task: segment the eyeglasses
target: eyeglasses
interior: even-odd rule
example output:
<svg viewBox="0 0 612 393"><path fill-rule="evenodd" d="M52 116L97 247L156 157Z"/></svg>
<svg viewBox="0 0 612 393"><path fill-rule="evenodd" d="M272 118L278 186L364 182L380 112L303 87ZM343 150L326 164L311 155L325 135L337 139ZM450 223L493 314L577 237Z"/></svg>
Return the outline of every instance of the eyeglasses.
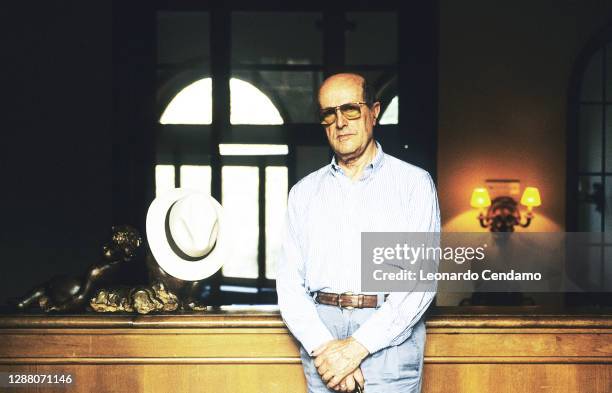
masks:
<svg viewBox="0 0 612 393"><path fill-rule="evenodd" d="M366 102L357 102L353 103L347 103L339 106L326 108L320 111L320 116L321 124L326 125L330 125L336 122L337 116L337 110L339 109L342 114L345 118L349 120L353 120L357 119L361 117L361 105L366 105Z"/></svg>

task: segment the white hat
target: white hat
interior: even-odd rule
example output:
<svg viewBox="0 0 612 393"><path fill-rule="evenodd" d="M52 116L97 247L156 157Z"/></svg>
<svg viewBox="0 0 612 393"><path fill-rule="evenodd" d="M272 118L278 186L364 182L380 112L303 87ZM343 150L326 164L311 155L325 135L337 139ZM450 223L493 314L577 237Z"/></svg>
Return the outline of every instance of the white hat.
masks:
<svg viewBox="0 0 612 393"><path fill-rule="evenodd" d="M228 252L231 245L229 238L230 232L226 221L223 217L223 210L220 204L211 196L195 190L175 188L157 197L151 204L148 210L146 221L146 229L147 239L154 258L162 269L169 274L182 280L195 281L209 277L219 270L229 256Z"/></svg>

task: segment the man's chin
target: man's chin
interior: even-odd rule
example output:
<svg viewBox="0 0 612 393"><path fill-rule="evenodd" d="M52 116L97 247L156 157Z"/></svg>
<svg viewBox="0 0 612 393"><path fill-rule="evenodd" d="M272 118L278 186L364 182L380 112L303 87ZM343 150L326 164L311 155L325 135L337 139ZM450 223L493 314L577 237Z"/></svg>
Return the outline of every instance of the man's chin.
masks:
<svg viewBox="0 0 612 393"><path fill-rule="evenodd" d="M356 153L358 149L353 146L344 146L340 145L342 146L336 146L335 151L337 155L343 156L348 155L352 155Z"/></svg>
<svg viewBox="0 0 612 393"><path fill-rule="evenodd" d="M350 154L355 152L359 150L359 146L353 141L349 139L348 140L336 142L334 147L336 152L340 154Z"/></svg>
<svg viewBox="0 0 612 393"><path fill-rule="evenodd" d="M355 157L359 155L359 149L355 147L340 147L335 150L336 155L344 161L348 160Z"/></svg>

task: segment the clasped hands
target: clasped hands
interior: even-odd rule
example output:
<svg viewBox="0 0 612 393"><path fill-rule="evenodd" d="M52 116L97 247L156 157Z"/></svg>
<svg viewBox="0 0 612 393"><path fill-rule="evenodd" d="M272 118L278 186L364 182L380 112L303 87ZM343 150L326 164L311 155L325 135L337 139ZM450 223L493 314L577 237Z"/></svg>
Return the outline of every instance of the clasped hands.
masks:
<svg viewBox="0 0 612 393"><path fill-rule="evenodd" d="M369 353L365 347L352 337L339 340L333 340L326 343L317 348L313 353L315 366L323 381L328 387L337 391L350 392L354 390L358 383L362 388L365 382L360 367L361 362Z"/></svg>

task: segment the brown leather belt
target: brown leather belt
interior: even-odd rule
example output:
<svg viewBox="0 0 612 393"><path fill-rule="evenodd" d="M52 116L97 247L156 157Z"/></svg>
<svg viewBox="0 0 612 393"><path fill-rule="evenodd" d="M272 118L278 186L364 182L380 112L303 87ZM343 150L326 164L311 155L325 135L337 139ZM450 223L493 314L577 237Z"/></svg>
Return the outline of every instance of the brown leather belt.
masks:
<svg viewBox="0 0 612 393"><path fill-rule="evenodd" d="M336 306L349 309L358 308L376 308L378 305L378 296L376 295L355 294L348 292L341 294L321 292L316 292L315 300L321 304ZM385 295L385 300L386 298L388 295Z"/></svg>

